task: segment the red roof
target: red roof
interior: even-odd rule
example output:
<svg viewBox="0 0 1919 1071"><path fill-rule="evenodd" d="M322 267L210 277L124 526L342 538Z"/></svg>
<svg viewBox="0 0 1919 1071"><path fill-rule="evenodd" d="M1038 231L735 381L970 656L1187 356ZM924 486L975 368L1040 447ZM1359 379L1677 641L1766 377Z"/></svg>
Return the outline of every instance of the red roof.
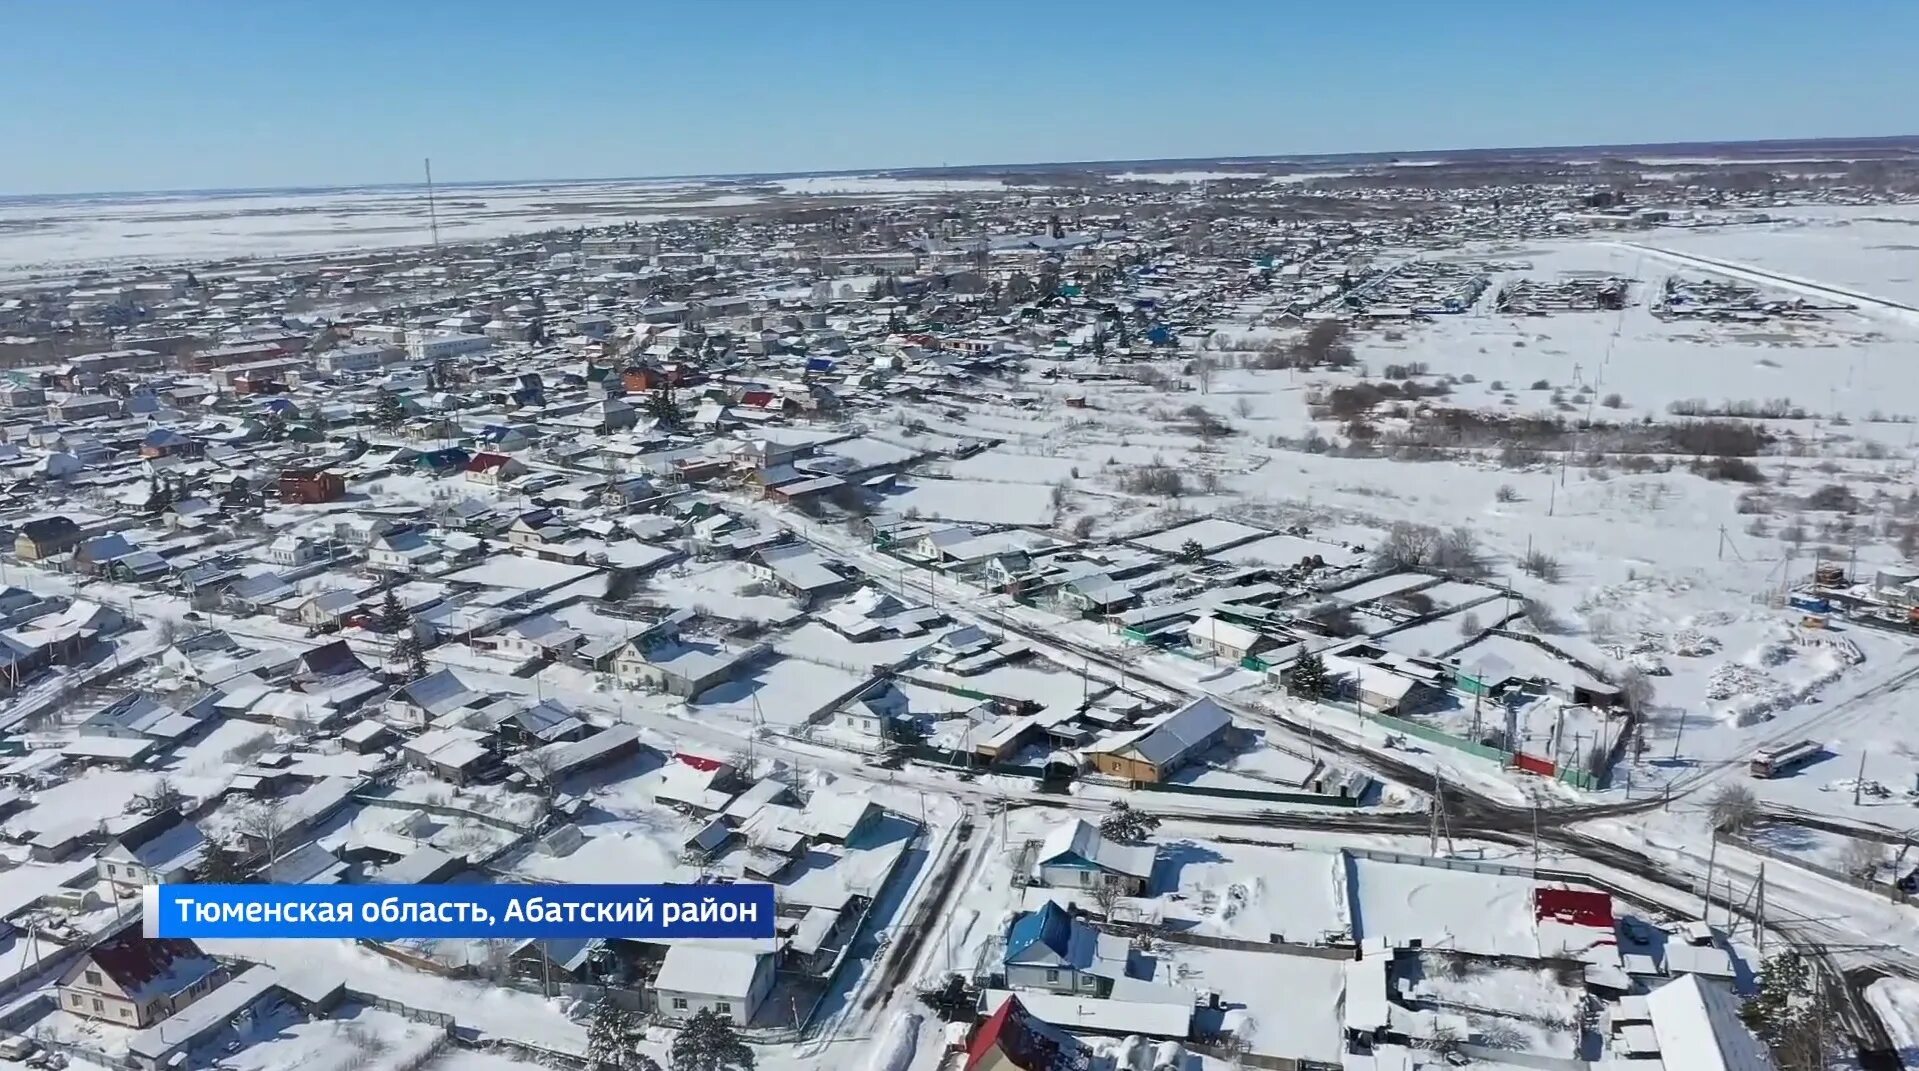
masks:
<svg viewBox="0 0 1919 1071"><path fill-rule="evenodd" d="M485 472L503 465L511 459L507 455L483 452L474 456L466 466L466 471L473 472Z"/></svg>
<svg viewBox="0 0 1919 1071"><path fill-rule="evenodd" d="M769 391L748 391L741 396L741 404L759 408L771 407L774 403L774 394Z"/></svg>
<svg viewBox="0 0 1919 1071"><path fill-rule="evenodd" d="M1010 995L980 1027L969 1047L965 1071L973 1071L988 1054L997 1049L1014 1065L1027 1071L1050 1071L1062 1064L1062 1050L1066 1041L1032 1017L1016 996Z"/></svg>
<svg viewBox="0 0 1919 1071"><path fill-rule="evenodd" d="M156 982L154 995L176 993L217 969L217 962L204 954L192 940L179 939L146 938L134 933L128 933L94 947L90 954L91 961L136 1001L144 1002L148 995L144 991Z"/></svg>
<svg viewBox="0 0 1919 1071"><path fill-rule="evenodd" d="M683 752L677 752L675 758L680 762L703 772L712 772L720 769L727 764L721 760L714 759Z"/></svg>
<svg viewBox="0 0 1919 1071"><path fill-rule="evenodd" d="M1568 924L1610 930L1614 925L1611 895L1607 892L1543 887L1535 890L1535 920L1550 919Z"/></svg>

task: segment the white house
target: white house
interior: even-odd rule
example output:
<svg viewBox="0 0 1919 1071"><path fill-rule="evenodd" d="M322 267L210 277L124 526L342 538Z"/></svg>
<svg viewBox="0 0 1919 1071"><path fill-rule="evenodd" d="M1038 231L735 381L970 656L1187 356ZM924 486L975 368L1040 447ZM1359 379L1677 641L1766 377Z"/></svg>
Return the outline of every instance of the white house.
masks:
<svg viewBox="0 0 1919 1071"><path fill-rule="evenodd" d="M416 360L429 361L483 351L491 347L493 340L483 335L459 333L435 333L416 336L407 342L408 353Z"/></svg>
<svg viewBox="0 0 1919 1071"><path fill-rule="evenodd" d="M280 535L266 548L265 555L270 563L283 566L296 567L319 561L325 556L318 541L308 537L289 534Z"/></svg>
<svg viewBox="0 0 1919 1071"><path fill-rule="evenodd" d="M682 942L671 945L653 983L657 1009L662 1016L673 1019L686 1019L707 1008L742 1026L749 1025L774 985L774 964L771 952L759 946L765 942L743 940L719 942Z"/></svg>
<svg viewBox="0 0 1919 1071"><path fill-rule="evenodd" d="M1040 881L1047 886L1070 889L1093 889L1102 885L1118 887L1123 895L1138 895L1144 888L1153 870L1157 850L1152 845L1125 845L1104 837L1096 826L1081 819L1075 819L1054 829L1043 842L1036 863Z"/></svg>
<svg viewBox="0 0 1919 1071"><path fill-rule="evenodd" d="M1101 933L1051 900L1039 909L1017 917L1008 934L1002 965L1008 988L1042 990L1059 993L1102 996L1109 992L1113 980L1124 976L1130 942L1125 936Z"/></svg>
<svg viewBox="0 0 1919 1071"><path fill-rule="evenodd" d="M141 820L120 832L99 851L97 858L98 877L113 885L117 892L152 884L186 881L203 857L206 840L199 828L175 810L167 810Z"/></svg>
<svg viewBox="0 0 1919 1071"><path fill-rule="evenodd" d="M521 658L550 657L554 658L563 657L580 645L584 638L582 634L547 614L539 614L520 621L503 630L496 639L496 648L503 654Z"/></svg>

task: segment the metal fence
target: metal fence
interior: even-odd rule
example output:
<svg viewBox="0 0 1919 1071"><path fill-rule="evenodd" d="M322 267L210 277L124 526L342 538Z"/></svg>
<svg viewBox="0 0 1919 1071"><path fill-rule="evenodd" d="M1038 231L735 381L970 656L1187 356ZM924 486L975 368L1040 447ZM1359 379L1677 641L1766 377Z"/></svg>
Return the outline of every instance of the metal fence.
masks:
<svg viewBox="0 0 1919 1071"><path fill-rule="evenodd" d="M1830 879L1865 891L1884 896L1896 903L1905 904L1913 902L1913 898L1892 884L1850 874L1798 856L1765 846L1737 834L1724 831L1715 831L1715 838L1720 842L1757 855L1803 869Z"/></svg>

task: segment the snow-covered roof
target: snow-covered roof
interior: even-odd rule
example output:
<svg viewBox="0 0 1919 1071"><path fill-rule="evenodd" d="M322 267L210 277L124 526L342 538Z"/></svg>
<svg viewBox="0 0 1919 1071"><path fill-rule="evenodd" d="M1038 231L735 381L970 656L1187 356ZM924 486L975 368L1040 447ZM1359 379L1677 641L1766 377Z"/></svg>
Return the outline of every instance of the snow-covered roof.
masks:
<svg viewBox="0 0 1919 1071"><path fill-rule="evenodd" d="M1213 615L1207 615L1196 620L1187 627L1186 634L1190 640L1203 640L1209 643L1242 650L1250 650L1258 644L1260 634L1248 628L1221 619Z"/></svg>
<svg viewBox="0 0 1919 1071"><path fill-rule="evenodd" d="M1765 1049L1740 1020L1738 999L1725 987L1688 974L1650 993L1646 1000L1660 1048L1660 1058L1666 1067L1691 1071L1772 1071L1772 1064Z"/></svg>
<svg viewBox="0 0 1919 1071"><path fill-rule="evenodd" d="M1156 852L1152 846L1120 844L1101 835L1097 827L1081 819L1074 819L1055 828L1044 841L1038 859L1040 865L1068 865L1076 859L1106 871L1144 879L1150 877Z"/></svg>
<svg viewBox="0 0 1919 1071"><path fill-rule="evenodd" d="M1017 994L1019 1002L1033 1017L1046 1024L1065 1029L1185 1040L1191 1029L1194 1006L1189 1002L1185 1005L1097 998L1081 995L1053 994L1035 990L1024 990ZM989 990L983 994L982 1005L994 1012L1015 994L1005 990Z"/></svg>
<svg viewBox="0 0 1919 1071"><path fill-rule="evenodd" d="M749 995L760 958L766 953L760 951L720 947L709 944L675 944L670 946L653 984L656 990L744 1000Z"/></svg>

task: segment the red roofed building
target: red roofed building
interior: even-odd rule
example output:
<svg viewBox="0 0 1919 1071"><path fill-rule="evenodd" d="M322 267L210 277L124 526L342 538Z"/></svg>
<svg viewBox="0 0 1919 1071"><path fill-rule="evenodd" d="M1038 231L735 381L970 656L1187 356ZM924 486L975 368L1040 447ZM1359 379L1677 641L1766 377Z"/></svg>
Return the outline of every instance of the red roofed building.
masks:
<svg viewBox="0 0 1919 1071"><path fill-rule="evenodd" d="M472 457L465 467L466 480L496 486L528 471L524 464L509 456L497 453L481 452Z"/></svg>
<svg viewBox="0 0 1919 1071"><path fill-rule="evenodd" d="M1035 1018L1024 1007L1017 996L1009 995L996 1011L982 1023L969 1046L964 1071L1063 1071L1087 1065L1083 1046L1076 1039Z"/></svg>
<svg viewBox="0 0 1919 1071"><path fill-rule="evenodd" d="M112 1022L139 1030L168 1018L211 992L226 980L225 968L190 940L147 938L134 929L97 946L63 975L58 987L60 1007L71 1014Z"/></svg>
<svg viewBox="0 0 1919 1071"><path fill-rule="evenodd" d="M684 752L677 752L674 757L679 762L702 772L711 773L719 771L728 766L724 761Z"/></svg>
<svg viewBox="0 0 1919 1071"><path fill-rule="evenodd" d="M1535 921L1556 921L1565 924L1612 931L1614 927L1611 894L1599 891L1541 887L1535 889Z"/></svg>

